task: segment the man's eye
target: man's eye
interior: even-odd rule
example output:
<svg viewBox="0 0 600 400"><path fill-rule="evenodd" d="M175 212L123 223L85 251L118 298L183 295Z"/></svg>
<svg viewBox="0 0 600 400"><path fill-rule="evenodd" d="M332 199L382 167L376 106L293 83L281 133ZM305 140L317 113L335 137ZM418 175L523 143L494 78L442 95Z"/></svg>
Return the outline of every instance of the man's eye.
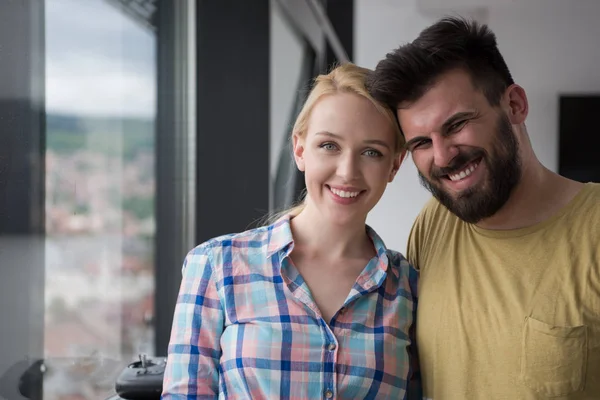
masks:
<svg viewBox="0 0 600 400"><path fill-rule="evenodd" d="M465 125L467 121L465 120L454 123L450 126L448 130L450 132L455 132L461 129Z"/></svg>
<svg viewBox="0 0 600 400"><path fill-rule="evenodd" d="M419 141L414 143L410 146L409 151L413 152L416 148L417 149L421 148L430 143L430 140L421 140Z"/></svg>

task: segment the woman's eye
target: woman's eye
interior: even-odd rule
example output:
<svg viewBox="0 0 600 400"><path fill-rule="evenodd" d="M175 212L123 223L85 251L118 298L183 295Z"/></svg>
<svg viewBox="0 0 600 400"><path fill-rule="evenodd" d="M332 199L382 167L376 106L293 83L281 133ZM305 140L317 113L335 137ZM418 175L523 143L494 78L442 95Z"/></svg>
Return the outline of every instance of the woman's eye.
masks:
<svg viewBox="0 0 600 400"><path fill-rule="evenodd" d="M370 149L368 150L367 150L362 154L364 154L369 157L381 157L382 155L382 153L376 150Z"/></svg>
<svg viewBox="0 0 600 400"><path fill-rule="evenodd" d="M332 151L337 149L336 145L332 143L324 143L320 145L320 148L322 148L329 151Z"/></svg>

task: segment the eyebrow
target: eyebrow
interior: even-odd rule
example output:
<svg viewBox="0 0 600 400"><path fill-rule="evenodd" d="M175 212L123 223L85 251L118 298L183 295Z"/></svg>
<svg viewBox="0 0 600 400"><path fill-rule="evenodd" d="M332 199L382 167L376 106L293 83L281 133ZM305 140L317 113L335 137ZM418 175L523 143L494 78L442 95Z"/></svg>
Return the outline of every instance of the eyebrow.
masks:
<svg viewBox="0 0 600 400"><path fill-rule="evenodd" d="M472 110L470 111L465 111L456 113L451 116L445 120L441 127L442 132L447 132L452 125L461 120L470 119L474 119L479 116L479 112L476 110ZM406 142L405 147L408 149L415 143L425 139L430 139L426 136L418 136Z"/></svg>
<svg viewBox="0 0 600 400"><path fill-rule="evenodd" d="M384 141L375 139L368 139L370 140L365 140L364 143L369 144L375 145L379 145L388 149L390 149L390 145ZM344 140L343 136L326 131L321 131L316 133L316 135L329 137L337 139L342 141Z"/></svg>

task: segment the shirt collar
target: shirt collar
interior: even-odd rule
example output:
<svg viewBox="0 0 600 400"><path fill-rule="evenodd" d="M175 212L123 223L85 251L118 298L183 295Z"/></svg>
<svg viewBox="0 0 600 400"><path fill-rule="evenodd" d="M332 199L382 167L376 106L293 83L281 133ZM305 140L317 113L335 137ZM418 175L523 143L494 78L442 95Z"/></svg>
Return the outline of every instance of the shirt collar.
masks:
<svg viewBox="0 0 600 400"><path fill-rule="evenodd" d="M388 250L380 236L376 233L374 229L367 225L366 227L367 233L374 245L375 249L377 253L378 263L378 269L384 272L388 272L390 269L394 275L398 278L399 276L399 271L395 268L390 268L390 261L388 255Z"/></svg>
<svg viewBox="0 0 600 400"><path fill-rule="evenodd" d="M267 228L269 233L269 238L267 254L269 258L275 254L285 250L284 257L288 256L291 252L293 248L293 239L290 224L291 215L287 214L277 220ZM379 235L368 224L366 227L367 234L373 242L377 254L378 262L377 269L387 273L390 261L388 257L387 247ZM390 268L397 278L400 273L394 268Z"/></svg>
<svg viewBox="0 0 600 400"><path fill-rule="evenodd" d="M290 253L293 247L293 239L290 224L291 215L287 214L277 220L267 228L269 236L268 241L267 257L269 258L275 254L285 249L286 251L285 257Z"/></svg>

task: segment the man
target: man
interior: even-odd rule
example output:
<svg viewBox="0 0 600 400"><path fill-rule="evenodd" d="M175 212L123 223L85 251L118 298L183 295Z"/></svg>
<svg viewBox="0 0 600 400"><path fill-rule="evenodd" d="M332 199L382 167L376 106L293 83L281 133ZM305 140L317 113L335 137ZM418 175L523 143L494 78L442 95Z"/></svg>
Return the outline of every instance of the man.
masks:
<svg viewBox="0 0 600 400"><path fill-rule="evenodd" d="M550 171L539 162L532 148L525 124L529 105L524 89L515 83L497 47L495 36L486 26L458 18L445 18L424 30L416 40L397 49L379 63L369 85L374 97L387 103L395 110L422 182L434 196L421 212L413 227L408 244L408 258L420 272L417 338L425 399L600 399L600 185L569 180Z"/></svg>

